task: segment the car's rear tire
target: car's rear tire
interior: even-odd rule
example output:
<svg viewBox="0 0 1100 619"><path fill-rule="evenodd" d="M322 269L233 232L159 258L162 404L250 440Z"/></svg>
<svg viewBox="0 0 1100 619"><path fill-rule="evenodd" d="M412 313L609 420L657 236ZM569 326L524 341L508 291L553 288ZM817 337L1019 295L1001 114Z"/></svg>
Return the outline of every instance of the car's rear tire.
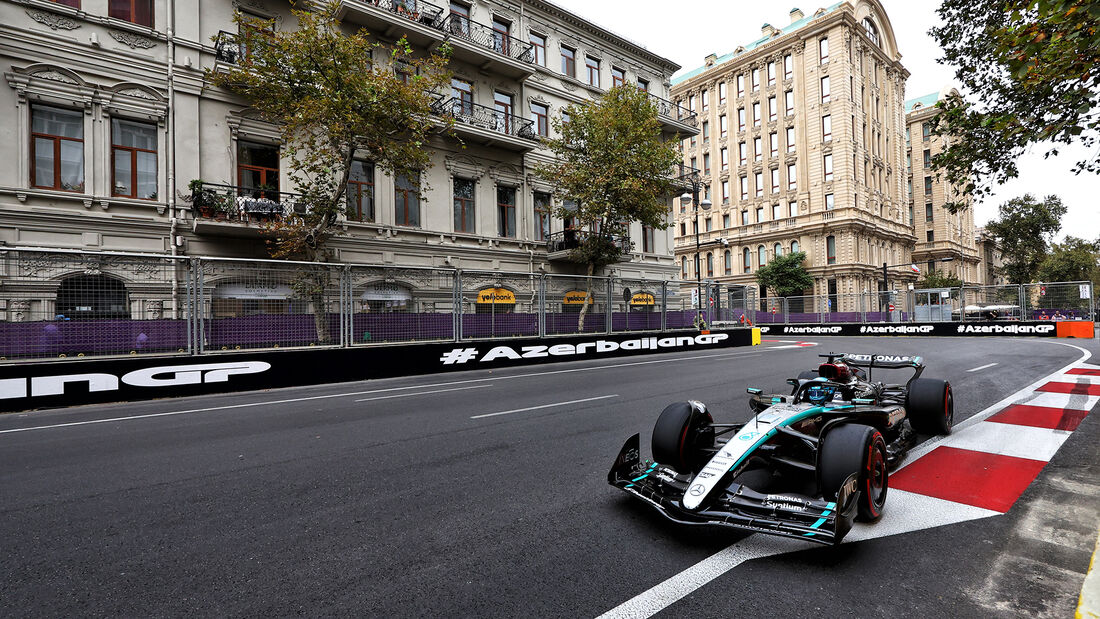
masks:
<svg viewBox="0 0 1100 619"><path fill-rule="evenodd" d="M817 371L812 370L810 371L804 371L799 374L797 378L799 381L806 380L810 380L815 379L820 377ZM792 396L797 390L799 385L794 385L791 392Z"/></svg>
<svg viewBox="0 0 1100 619"><path fill-rule="evenodd" d="M953 394L948 381L928 378L917 378L910 383L906 401L906 411L912 427L918 433L931 435L940 434L949 434L953 425Z"/></svg>
<svg viewBox="0 0 1100 619"><path fill-rule="evenodd" d="M695 473L709 461L709 453L702 451L714 447L713 418L705 408L701 411L687 402L678 402L669 405L663 410L654 426L651 442L652 453L656 462L671 466L681 473Z"/></svg>
<svg viewBox="0 0 1100 619"><path fill-rule="evenodd" d="M869 522L876 521L881 517L888 489L887 451L885 441L881 433L873 427L860 424L844 424L831 428L820 443L817 468L820 490L826 499L834 499L847 479L854 473L858 474L856 487L860 492L857 505L857 520Z"/></svg>

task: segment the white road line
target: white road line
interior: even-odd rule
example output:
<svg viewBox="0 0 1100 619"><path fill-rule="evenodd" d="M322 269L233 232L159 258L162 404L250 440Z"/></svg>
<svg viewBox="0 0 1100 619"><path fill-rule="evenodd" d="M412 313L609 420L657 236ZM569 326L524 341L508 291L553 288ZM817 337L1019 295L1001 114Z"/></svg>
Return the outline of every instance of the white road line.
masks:
<svg viewBox="0 0 1100 619"><path fill-rule="evenodd" d="M593 401L619 397L617 393L603 396L575 400L548 404L528 407L473 416L469 419L478 419L535 410L555 407Z"/></svg>
<svg viewBox="0 0 1100 619"><path fill-rule="evenodd" d="M414 393L397 394L367 398L354 400L355 403L404 397L410 397L438 393L448 392L488 387L492 385L470 385L472 386L458 387L454 388L425 391Z"/></svg>
<svg viewBox="0 0 1100 619"><path fill-rule="evenodd" d="M974 368L965 371L970 372L974 372L989 368L998 365L998 363L994 362Z"/></svg>
<svg viewBox="0 0 1100 619"><path fill-rule="evenodd" d="M726 548L636 596L603 614L599 618L647 618L663 610L674 603L748 560L817 547L813 543L790 539L753 535ZM1050 342L1077 349L1083 355L1059 370L1038 380L985 409L955 427L960 430L977 424L1030 393L1036 388L1048 382L1050 378L1078 365L1090 356L1090 351L1064 342ZM853 541L883 537L950 523L942 520L931 524L920 522L928 515L901 513L904 509L898 511L902 521L907 517L914 520L914 526L879 527L894 510L885 511L883 520L875 525L854 529L849 535ZM902 466L909 464L941 444L945 436L925 442L912 451ZM959 517L951 520L953 522L1000 514L989 510L968 509L964 506L957 509ZM911 501L922 501L914 497L908 497ZM902 492L892 490L891 494Z"/></svg>

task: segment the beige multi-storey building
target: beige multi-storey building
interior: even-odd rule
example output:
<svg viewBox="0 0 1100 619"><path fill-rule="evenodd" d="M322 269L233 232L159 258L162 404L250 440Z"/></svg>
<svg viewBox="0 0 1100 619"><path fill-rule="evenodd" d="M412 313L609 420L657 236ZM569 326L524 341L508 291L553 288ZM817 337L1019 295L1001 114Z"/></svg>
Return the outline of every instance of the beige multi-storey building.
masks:
<svg viewBox="0 0 1100 619"><path fill-rule="evenodd" d="M1008 283L1001 271L1004 265L1003 253L996 240L992 235L988 234L984 228L977 228L975 235L975 243L980 259L976 283L983 286L1004 285Z"/></svg>
<svg viewBox="0 0 1100 619"><path fill-rule="evenodd" d="M260 232L262 221L285 215L295 202L278 129L258 120L244 100L209 86L202 71L235 64L242 51L235 43L235 12L273 20L277 29L294 28L288 2L278 0L21 0L0 2L0 68L6 87L0 87L0 141L7 144L8 164L0 168L0 245L257 258L267 256ZM507 272L577 273L559 242L565 223L551 215L551 207L563 202L533 170L552 155L539 141L564 106L596 99L611 86L628 82L648 91L659 107L663 130L669 139L697 133L694 115L669 103L669 77L679 66L616 34L546 1L461 0L438 5L418 0L342 0L339 14L348 30L363 28L385 42L406 36L416 49L427 50L448 40L453 48L453 87L441 97L436 113L454 115L460 142L440 133L432 141L432 166L417 179L394 179L364 160L356 162L349 186L350 215L339 220L342 233L331 242L335 260L383 266L432 266ZM635 222L630 232L635 249L611 270L623 277L670 279L676 275L672 230L644 229ZM193 190L227 198L216 213L192 202ZM408 190L416 184L429 188L419 196Z"/></svg>
<svg viewBox="0 0 1100 619"><path fill-rule="evenodd" d="M756 287L754 272L780 253L806 251L807 266L815 281L812 294L829 295L874 292L881 286L883 264L889 265L890 289L901 289L918 277L909 267L915 240L906 191L904 87L909 72L903 67L888 15L877 0L846 0L807 15L797 9L791 11L789 24L781 29L765 23L761 38L721 57L709 56L704 66L673 79L672 98L700 114L701 135L684 140L684 161L701 169L703 192L713 203L713 209L701 215L702 277L724 283ZM676 253L683 279L694 279L694 215L690 207L676 210Z"/></svg>
<svg viewBox="0 0 1100 619"><path fill-rule="evenodd" d="M967 284L978 284L985 281L980 266L981 259L976 242L973 210L968 199L961 197L960 192L931 170L931 159L946 147L945 137L932 135L931 122L936 113L935 104L946 97L959 94L954 88L944 90L906 101L906 161L908 177L909 215L916 239L912 254L914 263L925 273L935 270L956 276ZM953 214L943 208L944 202L961 200L968 206Z"/></svg>

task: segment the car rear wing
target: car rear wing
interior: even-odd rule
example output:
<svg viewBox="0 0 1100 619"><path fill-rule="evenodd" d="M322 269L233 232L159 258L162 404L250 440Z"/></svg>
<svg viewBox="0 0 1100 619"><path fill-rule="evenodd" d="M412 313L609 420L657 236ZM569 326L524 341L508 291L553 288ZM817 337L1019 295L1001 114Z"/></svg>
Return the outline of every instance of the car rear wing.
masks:
<svg viewBox="0 0 1100 619"><path fill-rule="evenodd" d="M846 353L840 357L842 361L852 366L870 368L902 369L911 368L924 368L923 357L917 356L879 355L861 354L854 354Z"/></svg>

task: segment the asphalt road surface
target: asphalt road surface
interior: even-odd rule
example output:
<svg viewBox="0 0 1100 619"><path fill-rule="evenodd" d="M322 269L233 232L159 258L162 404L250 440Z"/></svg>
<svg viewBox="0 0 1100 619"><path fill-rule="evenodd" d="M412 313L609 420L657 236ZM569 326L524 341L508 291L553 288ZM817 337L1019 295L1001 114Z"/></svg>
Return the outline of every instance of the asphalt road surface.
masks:
<svg viewBox="0 0 1100 619"><path fill-rule="evenodd" d="M655 416L671 401L690 399L705 401L720 422L749 419L745 386L782 390L786 378L818 364L816 355L830 350L924 355L928 376L948 378L956 394L956 425L1025 387L1100 350L1095 341L1022 339L820 338L817 346L798 346L796 340L766 341L761 347L671 354L114 405L102 405L0 416L0 616L284 615L574 617L611 616L1072 616L1100 521L1100 413L1085 417L1007 511L927 529L907 524L937 517L936 509L886 501L891 524L857 525L844 545L826 547L725 530L677 527L606 482L606 471L628 435L641 431L644 457Z"/></svg>

